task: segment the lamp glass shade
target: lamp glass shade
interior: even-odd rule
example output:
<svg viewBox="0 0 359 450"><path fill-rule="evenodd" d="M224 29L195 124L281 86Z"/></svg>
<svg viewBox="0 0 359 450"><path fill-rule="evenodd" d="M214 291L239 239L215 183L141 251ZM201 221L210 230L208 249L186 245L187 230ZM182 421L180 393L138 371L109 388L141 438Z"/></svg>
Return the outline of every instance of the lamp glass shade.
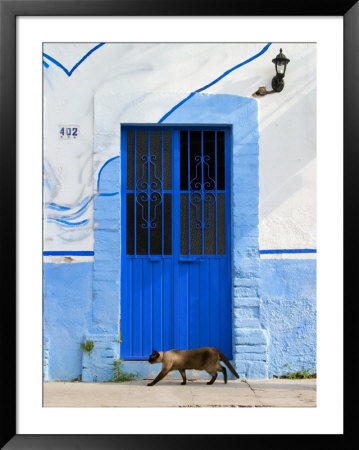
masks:
<svg viewBox="0 0 359 450"><path fill-rule="evenodd" d="M276 67L277 69L277 73L280 74L284 74L286 66L287 65L283 62L282 61L278 62Z"/></svg>

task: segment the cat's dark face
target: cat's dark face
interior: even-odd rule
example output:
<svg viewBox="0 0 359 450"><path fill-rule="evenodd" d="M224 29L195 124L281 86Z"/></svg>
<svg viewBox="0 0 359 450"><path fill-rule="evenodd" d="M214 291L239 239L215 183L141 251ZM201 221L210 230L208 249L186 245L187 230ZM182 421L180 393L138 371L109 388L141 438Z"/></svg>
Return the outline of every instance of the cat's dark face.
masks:
<svg viewBox="0 0 359 450"><path fill-rule="evenodd" d="M154 349L152 353L149 357L148 362L152 364L157 362L157 358L158 359L160 355L158 351L155 350Z"/></svg>

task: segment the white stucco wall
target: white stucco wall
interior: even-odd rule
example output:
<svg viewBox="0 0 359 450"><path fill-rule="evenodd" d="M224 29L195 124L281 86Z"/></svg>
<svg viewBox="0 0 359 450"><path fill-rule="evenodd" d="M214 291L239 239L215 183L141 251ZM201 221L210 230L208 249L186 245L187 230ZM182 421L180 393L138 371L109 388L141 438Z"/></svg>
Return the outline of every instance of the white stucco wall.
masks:
<svg viewBox="0 0 359 450"><path fill-rule="evenodd" d="M96 192L97 174L105 162L119 153L119 143L110 135L95 134L96 121L106 121L106 128L119 127L119 115L128 117L126 109L133 111L133 123L156 123L174 106L192 92L209 84L230 69L259 53L267 43L209 44L129 44L107 43L94 51L77 66L76 65L98 43L80 44L44 44L45 63L43 71L44 121L44 251L93 251L93 197ZM228 94L251 97L260 85L270 89L274 70L272 60L281 48L290 60L285 79L285 89L280 93L258 98L260 144L259 171L260 194L259 249L316 249L316 44L274 43L265 53L233 71L203 91L209 94ZM112 108L96 110L96 98L112 95L129 99L121 105L116 114ZM78 128L77 139L59 139L61 125ZM157 93L156 102L146 103L145 93ZM46 257L53 261L63 262L63 258ZM92 260L88 257L73 258L79 260Z"/></svg>

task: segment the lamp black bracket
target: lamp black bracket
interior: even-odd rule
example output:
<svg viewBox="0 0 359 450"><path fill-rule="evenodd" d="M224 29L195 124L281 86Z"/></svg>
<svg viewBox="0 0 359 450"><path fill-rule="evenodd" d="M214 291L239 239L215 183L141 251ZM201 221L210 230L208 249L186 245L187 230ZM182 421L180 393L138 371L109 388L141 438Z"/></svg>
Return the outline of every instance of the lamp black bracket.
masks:
<svg viewBox="0 0 359 450"><path fill-rule="evenodd" d="M259 97L263 96L277 92L281 92L283 89L285 84L283 79L285 75L287 64L291 61L282 53L282 49L280 49L280 53L271 61L275 64L276 75L273 77L271 85L272 85L272 91L267 91L266 87L259 87L257 91L251 95L254 97Z"/></svg>
<svg viewBox="0 0 359 450"><path fill-rule="evenodd" d="M273 77L272 82L272 89L276 92L280 92L283 90L284 86L284 80L280 78L277 75Z"/></svg>
<svg viewBox="0 0 359 450"><path fill-rule="evenodd" d="M271 91L267 91L266 87L264 86L261 87L260 86L256 92L252 94L253 98L254 96L255 98L264 96L268 94L271 94L277 91L273 90Z"/></svg>

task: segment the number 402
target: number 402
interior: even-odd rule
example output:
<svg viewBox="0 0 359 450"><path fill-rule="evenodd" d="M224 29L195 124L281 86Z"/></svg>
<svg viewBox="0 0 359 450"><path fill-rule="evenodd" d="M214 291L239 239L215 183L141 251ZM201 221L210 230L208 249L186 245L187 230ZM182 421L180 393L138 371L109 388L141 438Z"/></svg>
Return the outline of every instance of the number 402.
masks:
<svg viewBox="0 0 359 450"><path fill-rule="evenodd" d="M60 130L60 138L77 138L78 134L78 128L76 127L62 127Z"/></svg>

